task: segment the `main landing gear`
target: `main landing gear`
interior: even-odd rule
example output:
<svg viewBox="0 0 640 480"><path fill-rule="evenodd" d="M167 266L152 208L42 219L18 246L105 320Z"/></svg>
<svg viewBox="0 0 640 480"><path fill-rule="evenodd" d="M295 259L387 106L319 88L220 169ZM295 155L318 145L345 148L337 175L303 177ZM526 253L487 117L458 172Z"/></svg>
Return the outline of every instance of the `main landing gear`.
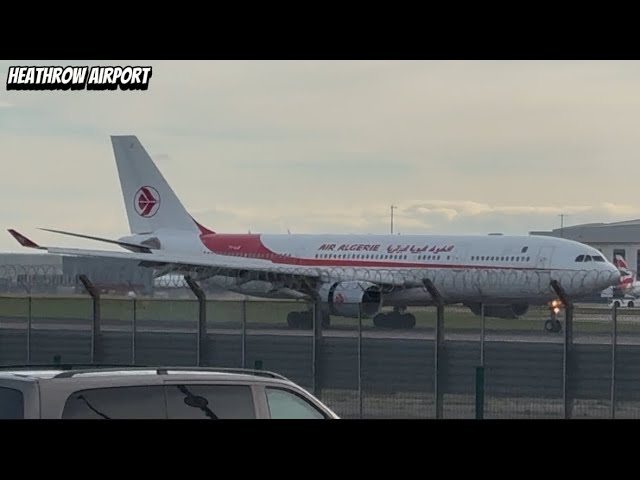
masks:
<svg viewBox="0 0 640 480"><path fill-rule="evenodd" d="M559 300L555 300L550 303L551 318L545 321L545 326L544 324L545 331L552 333L559 333L562 329L562 325L557 318L558 313L562 304Z"/></svg>
<svg viewBox="0 0 640 480"><path fill-rule="evenodd" d="M290 328L297 329L304 329L308 330L313 328L313 310L298 312L299 311L290 312L287 316L287 323ZM323 313L318 312L318 316L321 317L322 323L322 327L325 328L329 327L330 323L330 318L329 314L322 312Z"/></svg>
<svg viewBox="0 0 640 480"><path fill-rule="evenodd" d="M406 307L394 307L393 312L387 313L378 313L373 319L374 326L381 328L405 328L410 329L416 326L416 319L414 315L406 312Z"/></svg>

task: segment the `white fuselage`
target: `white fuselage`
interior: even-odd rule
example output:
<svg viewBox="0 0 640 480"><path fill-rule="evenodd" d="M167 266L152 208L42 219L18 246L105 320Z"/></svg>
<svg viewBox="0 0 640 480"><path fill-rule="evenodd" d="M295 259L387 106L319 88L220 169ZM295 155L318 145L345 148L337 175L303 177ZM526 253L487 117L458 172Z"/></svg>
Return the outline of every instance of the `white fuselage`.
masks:
<svg viewBox="0 0 640 480"><path fill-rule="evenodd" d="M301 273L310 269L324 273L327 282L361 280L384 284L401 276L406 279L405 288L394 288L385 294L385 305L413 305L430 304L431 298L421 281L425 278L431 279L447 302L544 302L556 297L549 285L551 280L558 280L568 295L577 296L589 295L618 282L619 272L598 250L574 241L543 236L522 236L410 235L252 234L196 234L173 231L158 231L155 235L129 236L120 240L140 242L150 237L158 238L162 251L201 256L205 259L220 256L237 257L238 261L249 265L296 266ZM272 282L243 282L235 277L214 276L212 280L220 286L242 293L273 298L281 296ZM581 256L588 255L595 260L588 262L575 261ZM286 289L281 298L291 298L292 293Z"/></svg>

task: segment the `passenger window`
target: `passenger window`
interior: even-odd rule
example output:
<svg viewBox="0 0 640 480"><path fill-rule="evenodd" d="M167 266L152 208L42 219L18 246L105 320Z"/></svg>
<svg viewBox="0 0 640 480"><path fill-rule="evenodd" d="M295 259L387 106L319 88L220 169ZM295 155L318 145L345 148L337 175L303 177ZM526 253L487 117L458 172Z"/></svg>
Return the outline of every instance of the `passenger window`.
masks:
<svg viewBox="0 0 640 480"><path fill-rule="evenodd" d="M266 387L267 398L270 414L272 419L325 419L325 416L314 406L300 396L291 392L281 389Z"/></svg>
<svg viewBox="0 0 640 480"><path fill-rule="evenodd" d="M63 411L62 418L82 419L166 419L164 386L135 386L133 387L116 387L84 390L72 394L67 400Z"/></svg>
<svg viewBox="0 0 640 480"><path fill-rule="evenodd" d="M22 392L20 390L4 387L0 387L0 419L24 419L24 400Z"/></svg>
<svg viewBox="0 0 640 480"><path fill-rule="evenodd" d="M251 386L239 385L221 385L187 384L185 385L167 385L167 398L168 418L173 419L256 419L256 414Z"/></svg>

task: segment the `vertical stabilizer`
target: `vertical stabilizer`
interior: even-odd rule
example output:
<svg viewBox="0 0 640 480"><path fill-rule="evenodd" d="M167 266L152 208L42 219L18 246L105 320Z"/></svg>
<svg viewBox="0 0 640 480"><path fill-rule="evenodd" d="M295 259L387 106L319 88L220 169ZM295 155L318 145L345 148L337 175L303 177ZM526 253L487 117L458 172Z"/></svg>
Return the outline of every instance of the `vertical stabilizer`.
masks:
<svg viewBox="0 0 640 480"><path fill-rule="evenodd" d="M200 233L199 227L186 210L136 136L111 136L112 145L114 153L127 215L131 233L138 234L149 233L162 228Z"/></svg>

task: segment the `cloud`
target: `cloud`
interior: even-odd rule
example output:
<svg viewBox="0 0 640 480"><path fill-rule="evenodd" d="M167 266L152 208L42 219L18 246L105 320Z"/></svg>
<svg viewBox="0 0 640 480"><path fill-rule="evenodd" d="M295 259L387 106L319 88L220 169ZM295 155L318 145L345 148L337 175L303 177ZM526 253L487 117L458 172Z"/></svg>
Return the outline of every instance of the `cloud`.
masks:
<svg viewBox="0 0 640 480"><path fill-rule="evenodd" d="M608 203L594 206L575 206L537 207L514 205L497 206L469 201L434 200L396 208L394 214L394 232L402 234L476 234L485 235L492 232L526 235L535 230L549 230L559 227L559 214L565 215L565 226L581 223L601 222L605 217L609 221L618 221L633 218L640 218L640 208L629 205ZM220 233L285 233L289 230L293 233L358 233L385 234L390 232L390 209L362 209L356 206L312 211L300 205L283 208L266 216L264 209L252 207L223 206L212 209L190 209L191 213L200 222ZM24 233L32 236L35 241L47 244L64 245L82 248L96 248L95 242L61 236L35 230L35 226L72 228L76 231L110 237L119 236L127 232L126 217L112 203L78 204L69 199L66 209L74 212L74 219L40 222L37 215L22 217L14 213L6 218L7 223L20 222L18 226L24 228ZM0 243L6 245L5 251L23 251L8 235ZM92 217L96 206L106 211L98 223Z"/></svg>
<svg viewBox="0 0 640 480"><path fill-rule="evenodd" d="M519 234L526 235L535 230L550 230L559 226L560 214L565 215L565 226L578 223L598 222L605 218L612 222L640 216L640 208L628 205L606 204L591 206L575 206L537 207L512 205L496 206L469 201L450 201L434 200L397 208L394 212L394 231L408 234L485 234L497 231L507 234ZM261 209L228 206L210 210L201 210L194 212L197 218L215 230L240 232L247 231L270 233L285 233L288 228L297 233L388 233L390 229L390 209L361 209L357 207L310 211L303 207L284 208L266 218Z"/></svg>

